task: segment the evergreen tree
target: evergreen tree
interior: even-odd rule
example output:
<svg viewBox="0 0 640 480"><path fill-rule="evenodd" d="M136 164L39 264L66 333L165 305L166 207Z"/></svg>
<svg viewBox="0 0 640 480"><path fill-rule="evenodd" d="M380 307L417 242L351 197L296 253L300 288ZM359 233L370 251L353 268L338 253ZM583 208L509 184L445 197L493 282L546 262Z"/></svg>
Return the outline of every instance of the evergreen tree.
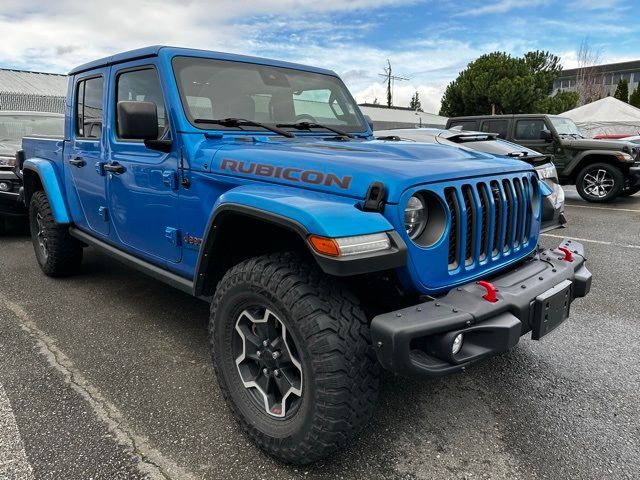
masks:
<svg viewBox="0 0 640 480"><path fill-rule="evenodd" d="M614 94L614 98L616 98L628 104L629 100L628 81L622 79L618 81L616 90Z"/></svg>
<svg viewBox="0 0 640 480"><path fill-rule="evenodd" d="M535 113L537 104L550 94L554 80L558 77L561 71L560 59L556 56L544 51L527 52L523 57L513 57L501 51L483 55L469 64L447 88L443 97L440 114L446 116L490 114L494 105L497 114L525 113Z"/></svg>
<svg viewBox="0 0 640 480"><path fill-rule="evenodd" d="M629 98L629 104L638 108L640 108L640 82L638 85L631 94Z"/></svg>
<svg viewBox="0 0 640 480"><path fill-rule="evenodd" d="M409 107L413 110L422 112L423 111L421 105L421 103L419 97L419 93L416 91L414 95L412 96Z"/></svg>

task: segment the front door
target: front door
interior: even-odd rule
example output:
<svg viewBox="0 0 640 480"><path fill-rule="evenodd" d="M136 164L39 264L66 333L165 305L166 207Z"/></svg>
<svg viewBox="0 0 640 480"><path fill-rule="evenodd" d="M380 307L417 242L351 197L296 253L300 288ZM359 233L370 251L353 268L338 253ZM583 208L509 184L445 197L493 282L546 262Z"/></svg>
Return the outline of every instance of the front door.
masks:
<svg viewBox="0 0 640 480"><path fill-rule="evenodd" d="M73 132L70 136L69 148L65 148L65 170L71 178L71 182L67 182L67 193L74 223L92 233L107 236L110 229L107 209L105 177L102 175L101 166L104 161L106 143L103 133L103 120L106 91L105 86L108 69L97 70L85 77L76 77L75 83L72 127Z"/></svg>
<svg viewBox="0 0 640 480"><path fill-rule="evenodd" d="M122 167L119 172L113 171L107 173L109 204L115 240L132 253L146 256L148 260L155 261L179 262L181 258L181 237L179 221L178 192L178 151L175 144L169 153L148 149L142 141L123 139L119 137L117 127L117 111L114 107L109 115L110 135L110 148L109 165ZM143 101L156 103L158 114L159 138L167 139L171 137L159 76L154 65L150 65L147 60L144 64L139 61L112 68L110 83L115 106L120 101Z"/></svg>

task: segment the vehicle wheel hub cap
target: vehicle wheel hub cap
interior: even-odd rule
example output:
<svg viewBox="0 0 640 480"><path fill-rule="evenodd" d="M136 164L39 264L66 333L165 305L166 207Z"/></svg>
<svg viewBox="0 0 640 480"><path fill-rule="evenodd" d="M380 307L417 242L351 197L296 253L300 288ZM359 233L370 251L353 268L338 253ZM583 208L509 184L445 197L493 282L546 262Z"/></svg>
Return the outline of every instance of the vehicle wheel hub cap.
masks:
<svg viewBox="0 0 640 480"><path fill-rule="evenodd" d="M300 399L302 395L302 368L297 356L297 349L284 324L274 313L267 309L246 309L239 316L235 324L234 354L238 354L235 360L240 378L244 386L267 414L274 417L283 418Z"/></svg>
<svg viewBox="0 0 640 480"><path fill-rule="evenodd" d="M40 249L45 259L48 255L48 242L45 229L43 225L43 218L41 214L37 213L36 217L37 231L37 241Z"/></svg>
<svg viewBox="0 0 640 480"><path fill-rule="evenodd" d="M585 175L583 182L585 192L590 195L601 198L607 196L613 188L615 183L613 179L605 169L599 169L597 171L592 171Z"/></svg>

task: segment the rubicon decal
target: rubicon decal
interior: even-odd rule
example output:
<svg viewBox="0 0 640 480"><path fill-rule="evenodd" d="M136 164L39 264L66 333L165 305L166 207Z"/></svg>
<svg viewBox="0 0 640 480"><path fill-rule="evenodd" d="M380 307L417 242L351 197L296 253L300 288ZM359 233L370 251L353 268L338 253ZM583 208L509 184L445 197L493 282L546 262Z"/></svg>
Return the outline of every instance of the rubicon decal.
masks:
<svg viewBox="0 0 640 480"><path fill-rule="evenodd" d="M348 189L353 178L352 176L339 176L333 173L326 173L315 170L306 170L299 168L292 167L274 166L275 165L240 161L228 159L223 159L219 169L228 171L250 175L282 179L294 182L300 182L315 185L323 185L329 187L334 185L342 189Z"/></svg>

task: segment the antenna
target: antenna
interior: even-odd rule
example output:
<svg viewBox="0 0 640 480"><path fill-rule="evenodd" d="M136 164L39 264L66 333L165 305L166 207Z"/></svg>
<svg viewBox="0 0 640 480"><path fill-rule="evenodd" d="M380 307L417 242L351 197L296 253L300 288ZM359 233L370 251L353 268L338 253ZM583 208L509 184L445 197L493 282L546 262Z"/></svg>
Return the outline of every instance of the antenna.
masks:
<svg viewBox="0 0 640 480"><path fill-rule="evenodd" d="M380 76L385 78L384 82L387 83L387 106L390 107L393 105L393 90L395 81L407 81L411 79L411 77L399 75L393 75L391 64L388 58L388 66L384 69L384 73L378 74Z"/></svg>

